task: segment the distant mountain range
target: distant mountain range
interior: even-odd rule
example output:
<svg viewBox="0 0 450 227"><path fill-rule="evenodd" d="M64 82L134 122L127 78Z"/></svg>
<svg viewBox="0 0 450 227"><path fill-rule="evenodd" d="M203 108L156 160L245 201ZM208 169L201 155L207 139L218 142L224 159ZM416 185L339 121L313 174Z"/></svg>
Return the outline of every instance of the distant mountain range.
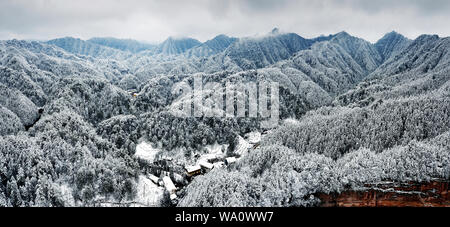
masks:
<svg viewBox="0 0 450 227"><path fill-rule="evenodd" d="M130 201L136 193L136 181L147 174L161 175L159 164L172 171L168 176L184 191L178 194L180 206L314 206L318 201L316 194L360 189L368 184L388 180L392 182L422 182L437 178L449 180L450 102L450 38L426 35L410 40L395 32L388 33L377 42L372 43L344 32L310 39L275 29L262 36L237 38L220 35L203 43L191 38L170 38L157 45L130 40L99 38L84 40L69 37L42 42L17 40L0 41L0 164L0 206L94 206L99 199L117 202ZM191 106L191 97L198 100L226 93L221 85L251 89L251 85L259 82L275 82L279 84L280 124L265 135L257 146L240 146L246 134L262 132L261 118L221 117L179 117L180 106ZM240 157L234 166L211 171L192 181L185 179L185 164L198 162L198 157L216 149L217 145L225 145L218 151L226 157ZM158 156L171 158L154 166L135 156L137 144L144 140L158 147ZM191 85L199 74L203 79L203 96L179 92L181 81L184 87ZM202 108L211 113L225 112L219 105L206 105ZM236 95L246 98L246 90L236 89ZM242 100L236 99L235 105L247 105Z"/></svg>
<svg viewBox="0 0 450 227"><path fill-rule="evenodd" d="M445 63L448 38L424 35L414 40L410 40L395 32L388 33L377 42L373 44L344 32L332 35L306 39L294 33L281 33L276 29L262 37L236 38L220 35L203 43L191 38L170 38L158 45L147 44L133 40L124 40L112 38L94 38L86 41L69 37L42 42L30 42L14 40L0 42L1 58L0 67L7 67L10 73L2 79L13 81L12 74L25 78L30 87L34 87L33 91L23 91L38 105L44 104L46 86L42 87L36 84L68 76L83 76L106 79L125 89L136 89L143 86L145 82L159 75L188 75L201 72L208 74L223 72L233 73L242 72L250 73L254 69L261 74L283 83L297 92L305 83L314 84L315 94L326 94L331 97L349 92L360 81L381 78L386 81L394 76L414 80L414 74L427 75L438 69L444 70L448 67ZM390 84L395 83L390 79Z"/></svg>
<svg viewBox="0 0 450 227"><path fill-rule="evenodd" d="M108 37L109 38L94 38L87 40L89 42L119 50L123 51L127 51L133 53L137 53L143 51L156 49L157 45L141 42L135 40L129 39L120 39Z"/></svg>
<svg viewBox="0 0 450 227"><path fill-rule="evenodd" d="M364 103L376 97L396 96L422 92L439 88L448 82L447 71L450 67L448 53L449 39L431 35L423 35L414 40L410 40L395 32L388 33L377 42L373 44L344 32L312 39L306 39L294 33L281 33L275 29L265 36L257 37L236 38L220 35L204 43L188 38L170 38L158 45L147 44L133 40L123 40L111 38L94 38L86 41L69 37L42 42L32 42L13 40L0 42L0 82L19 91L37 106L43 106L49 99L48 94L51 90L52 83L60 79L78 77L105 80L125 90L150 88L146 82L164 76L169 79L172 75L189 76L195 73L202 73L209 75L226 74L219 81L227 80L239 73L239 81L270 80L278 82L292 95L305 104L304 111L334 102L338 102L342 105ZM406 87L419 87L422 89L406 90ZM291 114L299 111L285 110Z"/></svg>
<svg viewBox="0 0 450 227"><path fill-rule="evenodd" d="M281 33L275 29L263 37L255 37L237 38L220 35L203 43L191 38L169 38L160 44L156 45L148 44L134 40L128 39L102 38L93 38L86 41L69 37L47 41L46 43L57 46L70 53L98 58L122 60L137 56L147 56L173 60L182 58L186 59L207 58L207 62L216 61L224 63L228 61L234 65L227 68L238 68L242 70L262 68L283 60L289 59L297 52L311 48L314 43L334 40L351 55L354 59L362 61L366 60L371 62L357 62L367 71L371 71L381 63L387 60L392 56L397 54L412 41L395 32L389 33L373 45L363 40L351 36L344 32L333 35L319 37L311 39L306 39L294 33ZM357 51L361 48L367 51Z"/></svg>

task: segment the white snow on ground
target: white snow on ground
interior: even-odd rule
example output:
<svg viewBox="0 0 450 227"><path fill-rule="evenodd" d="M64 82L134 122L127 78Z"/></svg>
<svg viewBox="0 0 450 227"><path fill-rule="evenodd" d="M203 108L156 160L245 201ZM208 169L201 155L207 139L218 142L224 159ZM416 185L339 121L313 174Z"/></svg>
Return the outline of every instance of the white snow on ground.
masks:
<svg viewBox="0 0 450 227"><path fill-rule="evenodd" d="M253 132L251 132L246 134L245 137L248 143L252 144L256 144L260 142L261 140L261 133L257 131Z"/></svg>
<svg viewBox="0 0 450 227"><path fill-rule="evenodd" d="M239 142L237 146L236 147L235 153L236 153L242 156L241 157L248 153L248 149L253 147L253 145L248 142L243 138L240 135L239 137Z"/></svg>
<svg viewBox="0 0 450 227"><path fill-rule="evenodd" d="M67 184L64 184L60 185L60 191L62 195L63 201L65 201L65 203L64 205L68 207L72 207L76 205L76 204L73 197L73 192L69 185Z"/></svg>
<svg viewBox="0 0 450 227"><path fill-rule="evenodd" d="M198 160L197 163L198 164L202 162L208 162L216 158L220 158L225 156L223 150L226 150L228 145L220 145L216 143L217 144L211 145L209 145L205 147L208 152L207 154L202 154Z"/></svg>
<svg viewBox="0 0 450 227"><path fill-rule="evenodd" d="M292 125L297 124L300 122L296 119L292 118L287 118L289 119L286 119L282 122L287 125Z"/></svg>
<svg viewBox="0 0 450 227"><path fill-rule="evenodd" d="M177 189L176 187L169 176L166 176L162 178L164 185L167 191L169 191L172 195Z"/></svg>
<svg viewBox="0 0 450 227"><path fill-rule="evenodd" d="M221 145L217 143L214 143L216 144L206 146L205 148L207 149L209 154L222 154L222 150L224 149L225 151L228 145Z"/></svg>
<svg viewBox="0 0 450 227"><path fill-rule="evenodd" d="M150 179L143 175L142 174L139 178L137 186L137 194L135 199L134 202L138 203L144 206L154 207L155 206L160 206L160 202L163 197L164 189L163 187L160 187L151 181Z"/></svg>
<svg viewBox="0 0 450 227"><path fill-rule="evenodd" d="M156 155L160 150L156 148L153 147L153 145L144 141L144 142L139 143L136 147L136 152L135 154L137 157L147 161L152 162L155 160Z"/></svg>
<svg viewBox="0 0 450 227"><path fill-rule="evenodd" d="M137 190L136 196L134 200L116 201L110 197L106 198L102 196L97 196L96 201L97 201L96 206L105 207L161 207L161 201L163 197L165 189L152 182L153 181L144 175L140 175L138 179L136 188Z"/></svg>
<svg viewBox="0 0 450 227"><path fill-rule="evenodd" d="M254 144L256 144L260 142L262 136L260 132L252 132L245 135L246 139L240 136L238 138L239 142L236 147L235 153L239 154L239 155L243 156L248 153L249 149L253 148ZM213 145L209 145L205 147L208 152L206 154L202 154L199 158L196 163L198 165L201 163L208 163L212 160L216 158L225 158L226 154L223 152L227 150L228 146L229 145L223 145L215 144Z"/></svg>

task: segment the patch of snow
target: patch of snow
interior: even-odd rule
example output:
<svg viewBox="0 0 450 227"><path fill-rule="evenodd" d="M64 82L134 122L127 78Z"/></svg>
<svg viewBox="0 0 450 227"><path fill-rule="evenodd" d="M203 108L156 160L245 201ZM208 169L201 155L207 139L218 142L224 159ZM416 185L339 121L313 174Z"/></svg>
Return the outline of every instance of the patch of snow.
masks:
<svg viewBox="0 0 450 227"><path fill-rule="evenodd" d="M63 200L65 203L64 205L67 207L72 207L76 205L73 196L73 192L71 188L70 188L68 184L64 184L60 185L60 190Z"/></svg>
<svg viewBox="0 0 450 227"><path fill-rule="evenodd" d="M139 178L137 186L137 194L134 202L136 202L143 205L151 207L160 206L160 201L162 200L164 192L164 188L158 186L145 176L141 175Z"/></svg>
<svg viewBox="0 0 450 227"><path fill-rule="evenodd" d="M177 188L176 187L170 178L171 177L166 176L164 177L163 178L164 185L166 189L166 190L170 192L171 194L175 192Z"/></svg>
<svg viewBox="0 0 450 227"><path fill-rule="evenodd" d="M228 165L236 162L238 160L234 157L229 157L225 159L227 160L226 161Z"/></svg>
<svg viewBox="0 0 450 227"><path fill-rule="evenodd" d="M135 152L136 157L146 160L152 163L153 162L154 162L156 155L161 151L158 149L153 147L153 145L144 141L144 142L139 143L136 147L136 154Z"/></svg>
<svg viewBox="0 0 450 227"><path fill-rule="evenodd" d="M201 167L198 165L194 166L186 166L185 168L188 173L190 173L201 170Z"/></svg>
<svg viewBox="0 0 450 227"><path fill-rule="evenodd" d="M148 177L153 183L158 184L159 180L159 178L154 175L150 174L148 174Z"/></svg>
<svg viewBox="0 0 450 227"><path fill-rule="evenodd" d="M235 153L240 155L243 156L248 153L248 150L253 147L252 144L251 144L244 139L240 135L238 139L240 141L236 147Z"/></svg>
<svg viewBox="0 0 450 227"><path fill-rule="evenodd" d="M260 142L261 140L261 133L257 131L253 132L251 132L246 134L245 137L247 142L251 144L256 144Z"/></svg>
<svg viewBox="0 0 450 227"><path fill-rule="evenodd" d="M226 164L223 162L217 162L213 164L214 166L214 168L221 168Z"/></svg>
<svg viewBox="0 0 450 227"><path fill-rule="evenodd" d="M209 145L205 147L208 152L207 154L202 154L199 158L197 162L197 165L200 165L200 163L211 163L213 160L223 158L225 157L225 155L223 151L226 151L228 146L229 145L220 145L216 143L217 144L211 145Z"/></svg>
<svg viewBox="0 0 450 227"><path fill-rule="evenodd" d="M297 119L293 118L289 118L287 119L286 119L282 122L286 125L294 125L299 123L299 121Z"/></svg>
<svg viewBox="0 0 450 227"><path fill-rule="evenodd" d="M199 164L200 166L205 168L208 169L213 169L214 167L214 165L210 163L205 161L203 161L199 162Z"/></svg>
<svg viewBox="0 0 450 227"><path fill-rule="evenodd" d="M214 143L216 144L206 146L205 148L207 149L209 154L218 154L222 153L222 149L224 149L228 148L223 146L229 146L227 145L219 145L218 143Z"/></svg>

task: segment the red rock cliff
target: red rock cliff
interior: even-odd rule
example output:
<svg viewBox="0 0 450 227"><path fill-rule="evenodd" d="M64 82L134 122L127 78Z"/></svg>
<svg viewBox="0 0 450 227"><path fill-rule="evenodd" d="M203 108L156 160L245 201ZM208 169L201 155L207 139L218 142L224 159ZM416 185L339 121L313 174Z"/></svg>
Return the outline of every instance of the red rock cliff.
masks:
<svg viewBox="0 0 450 227"><path fill-rule="evenodd" d="M317 196L320 198L322 207L450 207L449 185L449 181L433 181L428 183L401 183L403 184L388 182L370 185L366 185L363 189L356 191L346 191L339 194L318 194Z"/></svg>

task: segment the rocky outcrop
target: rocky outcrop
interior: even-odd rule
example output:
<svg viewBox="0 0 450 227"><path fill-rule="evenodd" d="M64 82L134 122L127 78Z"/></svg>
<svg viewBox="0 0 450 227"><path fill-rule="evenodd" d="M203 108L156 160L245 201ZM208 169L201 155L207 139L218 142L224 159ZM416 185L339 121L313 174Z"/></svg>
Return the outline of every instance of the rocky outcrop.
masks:
<svg viewBox="0 0 450 227"><path fill-rule="evenodd" d="M427 183L416 183L412 182L406 183L401 183L385 182L366 186L360 190L355 190L345 191L339 194L319 194L317 195L321 202L320 206L325 207L450 207L449 184L449 180L445 181L434 181Z"/></svg>

